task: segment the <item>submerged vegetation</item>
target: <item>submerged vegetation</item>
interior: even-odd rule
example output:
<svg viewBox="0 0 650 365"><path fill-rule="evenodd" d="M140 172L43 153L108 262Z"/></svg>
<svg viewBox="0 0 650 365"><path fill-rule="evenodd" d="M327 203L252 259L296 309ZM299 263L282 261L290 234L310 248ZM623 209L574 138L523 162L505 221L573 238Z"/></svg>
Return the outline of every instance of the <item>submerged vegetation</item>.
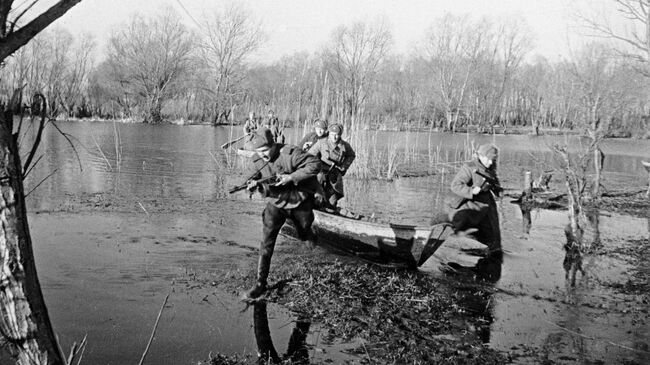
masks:
<svg viewBox="0 0 650 365"><path fill-rule="evenodd" d="M299 317L318 323L323 331L319 340L328 343L342 341L353 345L349 352L359 357L362 362L373 363L403 363L418 364L441 363L490 364L504 363L507 357L497 351L490 349L481 342L480 333L482 328L490 322L481 316L467 315L468 308L461 303L468 291L473 294L491 290L480 283L462 288L455 288L425 273L384 268L369 264L361 264L355 259L347 260L344 256L340 260L332 261L316 251L311 253L303 252L298 255L283 253L275 256L274 275L277 280L276 288L270 295L268 300L285 306ZM237 281L216 279L234 291L254 281L254 273L244 274Z"/></svg>

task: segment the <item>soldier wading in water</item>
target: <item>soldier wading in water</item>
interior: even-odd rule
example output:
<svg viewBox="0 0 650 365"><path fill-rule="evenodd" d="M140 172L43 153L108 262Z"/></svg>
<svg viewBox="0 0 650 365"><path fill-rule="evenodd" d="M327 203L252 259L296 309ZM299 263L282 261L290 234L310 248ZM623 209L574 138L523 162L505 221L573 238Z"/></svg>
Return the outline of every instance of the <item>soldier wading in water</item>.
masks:
<svg viewBox="0 0 650 365"><path fill-rule="evenodd" d="M502 190L497 176L496 169L498 154L497 146L490 144L484 144L479 147L473 160L463 165L457 173L451 183L452 198L449 202L449 217L456 233L475 231L472 234L476 240L488 247L489 253L501 254L501 237L498 213L495 197L499 196Z"/></svg>
<svg viewBox="0 0 650 365"><path fill-rule="evenodd" d="M263 225L263 236L260 246L257 276L257 283L245 294L244 299L254 299L263 295L266 290L271 261L277 237L281 228L288 218L292 220L300 238L304 240L315 242L315 237L311 227L314 220L313 210L315 203L315 195L322 199L323 194L316 177L320 170L320 161L314 156L302 151L299 147L274 143L272 133L268 129L262 128L255 132L247 143L247 147L257 152L253 159L253 167L255 172L251 178L247 188L251 192L258 190L265 199L267 203L262 215ZM272 178L274 182L261 184L258 180Z"/></svg>

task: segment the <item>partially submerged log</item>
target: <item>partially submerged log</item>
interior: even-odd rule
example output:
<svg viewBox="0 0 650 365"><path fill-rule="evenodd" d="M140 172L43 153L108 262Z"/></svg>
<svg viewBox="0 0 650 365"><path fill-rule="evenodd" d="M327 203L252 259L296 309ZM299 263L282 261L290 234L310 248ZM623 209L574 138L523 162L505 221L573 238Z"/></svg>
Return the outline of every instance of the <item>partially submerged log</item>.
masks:
<svg viewBox="0 0 650 365"><path fill-rule="evenodd" d="M535 181L532 180L532 174L529 170L524 173L524 181L522 193L518 195L506 194L506 195L516 199L510 201L520 205L526 209L536 208L551 209L561 209L566 208L566 193L559 193L550 191L548 186L552 176L552 171L546 171Z"/></svg>

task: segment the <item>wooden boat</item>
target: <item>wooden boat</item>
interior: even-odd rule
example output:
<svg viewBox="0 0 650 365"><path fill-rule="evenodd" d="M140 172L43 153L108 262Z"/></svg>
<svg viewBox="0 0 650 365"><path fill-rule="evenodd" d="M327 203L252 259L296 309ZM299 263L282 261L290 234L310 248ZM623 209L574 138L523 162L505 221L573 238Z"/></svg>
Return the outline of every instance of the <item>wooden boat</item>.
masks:
<svg viewBox="0 0 650 365"><path fill-rule="evenodd" d="M379 263L390 262L392 267L396 263L400 266L415 268L420 266L429 259L454 230L449 223L440 223L430 226L420 226L386 223L380 223L361 220L314 210L315 219L312 227L318 238L318 245L327 246L360 256ZM290 223L284 226L282 232L292 237L297 237L296 231Z"/></svg>
<svg viewBox="0 0 650 365"><path fill-rule="evenodd" d="M236 151L236 154L240 156L248 158L252 157L255 153L255 151L247 150L240 148L239 147Z"/></svg>

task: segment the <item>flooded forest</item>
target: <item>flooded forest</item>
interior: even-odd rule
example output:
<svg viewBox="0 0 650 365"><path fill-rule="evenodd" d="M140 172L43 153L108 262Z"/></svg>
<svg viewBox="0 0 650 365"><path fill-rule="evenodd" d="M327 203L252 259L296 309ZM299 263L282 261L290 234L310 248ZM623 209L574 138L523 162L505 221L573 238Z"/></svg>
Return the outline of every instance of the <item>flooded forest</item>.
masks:
<svg viewBox="0 0 650 365"><path fill-rule="evenodd" d="M650 362L650 102L650 1L611 0L623 31L603 22L588 9L575 8L575 21L594 35L563 58L552 60L534 54L536 36L524 19L445 13L422 29L412 53L397 53L392 26L388 21L358 21L334 26L318 51L287 54L276 60L258 61L255 57L275 30L262 25L256 7L232 2L193 17L187 1L172 2L116 23L105 42L67 29L55 20L69 16L87 0L30 1L0 5L0 178L2 230L0 236L0 364L271 364L646 364ZM337 210L355 213L342 227L369 242L365 227L387 229L394 239L380 238L364 251L324 228L323 214L315 217L316 244L299 240L284 227L277 239L265 295L260 300L242 301L243 294L258 280L258 256L268 201L260 195L234 189L250 182L253 163L245 123L273 118L285 144L296 145L321 121L341 125L340 136L356 150L356 158L342 176L346 190ZM426 228L432 242L433 227L451 228L453 223L439 220L449 212L450 185L463 165L479 159L479 146L498 146L496 165L500 194L493 194L502 246L495 256L468 231L449 233L415 265L403 265L387 248L416 242L416 230Z"/></svg>

